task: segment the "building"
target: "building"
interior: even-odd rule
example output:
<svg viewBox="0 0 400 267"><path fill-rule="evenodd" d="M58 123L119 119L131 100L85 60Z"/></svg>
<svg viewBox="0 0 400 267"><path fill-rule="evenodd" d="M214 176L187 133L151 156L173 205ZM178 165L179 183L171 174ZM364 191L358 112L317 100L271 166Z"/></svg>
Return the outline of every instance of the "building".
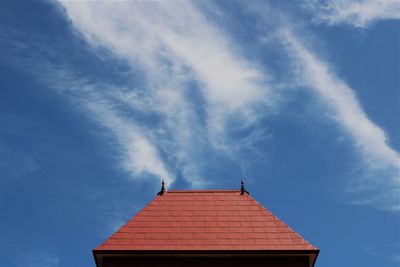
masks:
<svg viewBox="0 0 400 267"><path fill-rule="evenodd" d="M209 267L236 266L313 267L315 263L319 250L310 244L250 196L244 188L242 180L242 188L238 190L182 190L166 191L163 184L162 189L153 200L100 246L93 250L97 267L122 267L135 266L140 267L175 266L205 266Z"/></svg>

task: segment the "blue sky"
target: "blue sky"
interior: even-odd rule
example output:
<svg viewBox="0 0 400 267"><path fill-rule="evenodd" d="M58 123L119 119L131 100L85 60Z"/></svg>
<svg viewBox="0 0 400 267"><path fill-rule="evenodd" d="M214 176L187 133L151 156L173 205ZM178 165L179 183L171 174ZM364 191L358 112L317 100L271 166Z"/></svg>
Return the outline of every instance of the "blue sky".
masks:
<svg viewBox="0 0 400 267"><path fill-rule="evenodd" d="M159 189L161 179L165 178L170 189L239 189L242 176L252 196L321 250L316 267L348 266L398 266L400 262L400 179L399 174L400 128L399 111L400 91L400 3L395 1L230 1L176 2L10 1L0 2L0 203L1 207L0 234L0 265L6 267L30 266L35 267L95 266L91 251L153 198Z"/></svg>

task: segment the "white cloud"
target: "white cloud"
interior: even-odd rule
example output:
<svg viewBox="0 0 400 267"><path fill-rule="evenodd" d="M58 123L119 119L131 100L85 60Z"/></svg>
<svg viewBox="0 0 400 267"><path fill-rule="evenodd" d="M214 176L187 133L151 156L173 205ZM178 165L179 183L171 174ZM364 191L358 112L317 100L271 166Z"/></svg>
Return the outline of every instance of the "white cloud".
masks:
<svg viewBox="0 0 400 267"><path fill-rule="evenodd" d="M11 181L25 177L29 175L30 173L38 171L40 168L38 164L34 158L29 154L25 152L12 150L10 147L4 144L0 144L0 166L1 174L0 181Z"/></svg>
<svg viewBox="0 0 400 267"><path fill-rule="evenodd" d="M58 267L59 265L59 258L53 255L52 255L45 253L41 253L37 251L29 251L22 254L18 255L16 260L15 261L16 266L20 267L24 266L25 267Z"/></svg>
<svg viewBox="0 0 400 267"><path fill-rule="evenodd" d="M243 58L227 37L206 20L204 16L189 2L150 3L142 2L98 2L94 3L61 1L74 27L83 34L90 44L95 47L106 47L118 57L143 70L146 77L146 88L142 92L152 111L162 114L165 120L162 131L170 136L168 140L164 139L161 134L153 131L152 135L160 137L155 145L164 151L168 151L167 155L177 164L193 185L203 183L198 158L202 152L202 147L210 142L215 148L224 150L231 154L229 142L225 135L228 121L232 119L239 121L246 126L257 120L258 115L254 110L254 103L269 104L266 96L269 92L264 74ZM186 96L194 93L198 94L204 103L195 103ZM206 127L202 121L196 109L204 110ZM129 99L133 93L123 93L118 96L122 99ZM126 100L136 107L138 103ZM196 86L191 85L194 81Z"/></svg>
<svg viewBox="0 0 400 267"><path fill-rule="evenodd" d="M327 62L325 62L314 53L304 44L304 40L299 39L294 33L287 29L282 31L282 38L293 60L298 68L298 74L300 79L300 83L314 90L326 106L331 112L332 116L351 137L355 145L358 149L363 160L365 168L371 173L376 174L363 179L354 178L351 182L354 187L350 191L353 193L368 193L370 194L361 198L357 203L365 203L377 205L382 205L381 208L396 210L400 209L398 202L400 193L399 166L400 158L398 153L388 145L388 141L384 131L380 127L370 120L362 108L353 90L346 83L338 77Z"/></svg>
<svg viewBox="0 0 400 267"><path fill-rule="evenodd" d="M394 166L398 163L399 157L396 151L389 147L387 143L387 138L383 130L369 119L360 105L353 91L343 80L339 79L331 68L328 63L324 62L303 45L304 44L289 31L285 31L282 35L286 43L294 58L301 67L302 82L314 89L322 98L325 102L335 113L336 120L341 123L344 127L353 137L357 146L359 147L370 161L371 165L386 166Z"/></svg>
<svg viewBox="0 0 400 267"><path fill-rule="evenodd" d="M22 65L39 80L45 83L50 87L69 100L74 110L97 123L98 127L92 132L99 134L108 141L110 147L112 152L109 156L116 159L122 170L128 173L132 179L141 179L145 174L149 174L160 179L166 178L167 185L174 181L174 176L167 167L159 152L151 134L141 129L135 119L124 111L130 109L123 106L125 102L121 100L121 94L131 91L124 87L119 87L83 77L69 68L67 64L55 64L50 55L36 52L29 53L29 56L23 57L20 62L15 59L17 63ZM31 40L36 46L40 46L46 52L54 53L53 50L40 40ZM133 103L140 101L141 96L133 93L129 93L125 96L129 96ZM33 50L28 46L20 50L18 54L24 54L24 49ZM64 63L62 58L58 56L58 60ZM143 106L138 105L138 109L143 109ZM14 43L18 48L18 41Z"/></svg>
<svg viewBox="0 0 400 267"><path fill-rule="evenodd" d="M118 113L111 105L107 104L107 100L103 99L97 99L100 97L95 95L93 88L92 91L91 98L85 103L79 102L84 105L87 110L91 112L90 117L95 120L110 131L116 139L119 145L119 150L123 151L120 161L123 168L131 173L132 177L137 177L144 173L152 174L156 176L160 179L167 178L168 183L172 183L174 179L167 169L159 154L157 149L149 138L145 136L137 126L135 122Z"/></svg>
<svg viewBox="0 0 400 267"><path fill-rule="evenodd" d="M400 0L359 0L355 1L339 0L335 0L333 1L320 1L306 2L305 6L312 12L317 22L324 22L329 25L346 24L361 28L366 27L378 21L392 19L400 19Z"/></svg>
<svg viewBox="0 0 400 267"><path fill-rule="evenodd" d="M152 140L159 140L153 144L163 151L168 151L169 160L181 166L184 175L188 177L196 177L191 184L201 182L201 166L196 159L201 158L202 146L211 142L214 148L225 150L235 158L240 152L230 146L226 131L231 120L236 120L235 126L244 127L255 122L259 116L255 111L256 104L267 106L271 90L267 85L265 75L249 62L243 58L227 37L206 20L204 16L190 2L168 3L125 2L119 3L87 3L61 2L73 24L87 39L90 44L96 47L106 47L118 57L127 61L135 67L140 66L146 75L147 83L143 95L153 111L164 115L163 131L157 133L152 130ZM302 81L316 92L326 104L337 121L352 138L369 170L379 171L396 170L399 158L398 153L389 146L384 131L367 117L352 89L331 70L329 64L324 62L304 46L303 42L290 31L286 31L282 36L296 64L300 66ZM198 92L204 101L204 106L193 102L186 95L194 92ZM206 116L206 128L203 127L196 108L204 109ZM392 175L387 180L390 192L396 186L397 178ZM188 86L194 77L199 89ZM123 94L119 96L123 99L133 96ZM132 105L137 106L137 102L131 101ZM169 138L163 138L166 132Z"/></svg>
<svg viewBox="0 0 400 267"><path fill-rule="evenodd" d="M60 1L75 29L86 38L91 46L106 48L120 60L128 62L135 70L141 69L145 82L132 89L129 84L121 87L86 79L72 71L51 65L45 67L42 60L41 69L36 72L84 110L87 116L99 123L115 144L121 166L136 178L145 172L161 178L167 177L171 183L175 168L194 186L198 187L207 183L201 176L204 169L202 164L210 158L208 148L211 142L213 149L224 151L226 155L240 158L241 147L257 146L257 142L268 137L266 132L258 128L248 135L248 139L236 140L230 139L226 134L231 130L239 130L255 123L262 116L256 108L259 104L263 109L270 104L271 92L266 75L250 62L242 57L240 52L221 31L216 28L189 2L164 3L130 2L80 2ZM300 76L303 83L319 95L331 112L338 123L349 134L368 168L385 173L390 170L390 176L384 176L373 184L381 183L382 187L374 191L375 195L363 201L368 204L380 202L393 203L393 196L399 195L398 177L393 177L393 170L398 171L399 155L388 144L384 131L367 117L352 89L332 71L329 65L306 47L304 40L287 30L282 36L291 57L300 70ZM142 121L136 118L135 113L158 117ZM276 42L275 28L280 26L267 27ZM283 20L279 19L270 24L280 24ZM193 102L192 94L200 98Z"/></svg>

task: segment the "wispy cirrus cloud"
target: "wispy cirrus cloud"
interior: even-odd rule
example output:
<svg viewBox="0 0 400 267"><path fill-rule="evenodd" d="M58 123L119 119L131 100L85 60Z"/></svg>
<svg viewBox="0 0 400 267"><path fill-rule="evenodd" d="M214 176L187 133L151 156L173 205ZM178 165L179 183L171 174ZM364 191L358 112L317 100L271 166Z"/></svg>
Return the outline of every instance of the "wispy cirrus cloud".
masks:
<svg viewBox="0 0 400 267"><path fill-rule="evenodd" d="M300 78L300 82L315 90L324 101L327 107L336 113L334 117L353 137L356 145L362 152L368 160L369 165L378 167L395 166L399 159L398 153L389 146L387 138L383 130L369 119L362 108L353 90L342 80L337 76L328 62L324 61L315 54L308 48L305 45L293 32L287 30L282 32L283 39L294 60L299 65L298 72Z"/></svg>
<svg viewBox="0 0 400 267"><path fill-rule="evenodd" d="M7 182L22 178L33 172L37 171L41 168L32 156L26 152L20 151L15 151L11 149L11 148L4 144L0 144L0 169L2 170L1 175L0 182Z"/></svg>
<svg viewBox="0 0 400 267"><path fill-rule="evenodd" d="M31 267L58 267L59 265L59 261L60 261L59 257L47 253L35 251L30 251L23 254L16 256L15 262L15 266L22 267L22 266Z"/></svg>
<svg viewBox="0 0 400 267"><path fill-rule="evenodd" d="M348 194L351 204L371 205L383 210L399 211L400 181L400 157L398 152L392 147L384 130L376 123L369 118L357 97L355 88L351 88L336 72L332 66L336 64L328 61L325 56L318 52L321 48L320 40L301 23L293 23L293 18L289 13L276 10L270 5L264 5L254 4L250 10L251 14L255 15L268 31L264 30L259 31L260 38L263 42L263 36L266 36L266 46L281 46L282 50L286 52L285 56L287 61L285 68L287 72L294 75L285 77L294 87L310 90L321 104L319 114L326 114L331 121L337 124L348 137L357 155L353 165L353 174L347 181L347 187L343 190ZM271 17L275 18L271 26ZM274 36L271 38L271 30Z"/></svg>
<svg viewBox="0 0 400 267"><path fill-rule="evenodd" d="M200 187L208 182L202 176L213 156L220 153L225 157L233 158L239 165L246 161L241 158L241 147L247 149L268 136L264 129L253 127L247 137L233 137L232 132L256 125L258 120L267 112L279 91L269 83L268 68L268 62L261 68L257 67L259 63L246 59L241 52L241 48L234 46L226 32L209 22L198 8L191 2L165 3L125 2L77 2L61 1L62 6L74 29L91 45L90 50L100 55L103 48L112 52L113 61L127 62L131 68L127 73L142 77L140 81L127 81L123 85L86 78L85 74L75 72L65 66L61 68L43 64L37 74L79 106L88 117L98 123L115 146L120 165L136 179L147 173L159 177L173 177L180 174L193 186ZM367 192L369 198L357 198L358 203L372 204L385 203L391 209L397 209L398 182L396 177L398 153L389 146L385 132L366 115L352 88L333 71L329 63L311 49L310 41L305 38L301 31L291 29L284 20L278 20L269 28L271 44L282 46L288 54L292 66L298 67L297 79L289 81L293 85L310 88L325 105L336 123L347 133L361 157L361 164L371 177L367 186L361 187L360 179L352 179L359 192ZM273 7L268 7L269 12L274 12ZM260 16L258 28L263 20ZM375 179L383 174L383 179Z"/></svg>
<svg viewBox="0 0 400 267"><path fill-rule="evenodd" d="M37 73L39 79L50 85L69 100L76 109L81 111L88 118L96 122L99 126L99 133L109 140L111 149L116 156L114 156L123 170L127 172L134 179L139 179L144 175L149 174L159 179L168 178L168 183L173 183L174 177L166 165L152 139L154 137L144 131L139 126L136 120L124 111L123 103L117 101L114 95L118 95L122 91L128 90L127 88L104 84L97 81L89 81L84 78L77 75L73 71L66 68L60 69L54 68L53 63L43 64L46 60L42 59L42 65L40 69L36 69L36 72L46 70L52 75L41 75Z"/></svg>
<svg viewBox="0 0 400 267"><path fill-rule="evenodd" d="M182 171L185 176L200 178L201 166L195 160L203 157L206 151L198 148L192 140L196 140L205 145L231 153L240 154L229 146L232 139L227 138L226 132L232 119L244 127L253 123L259 118L255 111L258 104L269 106L268 100L274 94L272 86L268 84L268 74L257 69L255 64L246 60L230 42L228 36L208 22L200 11L190 2L174 4L160 3L156 4L142 3L126 4L112 3L113 14L109 15L110 3L93 4L85 3L61 2L73 24L93 46L107 48L120 58L126 60L133 66L141 68L146 76L146 88L143 94L154 111L163 115L163 130L169 133L166 140L156 142L155 145L163 151L169 151L173 163L183 165ZM397 176L399 154L390 147L384 131L366 115L353 90L332 69L330 65L306 46L311 41L298 37L299 33L291 30L284 18L268 29L275 31L278 38L275 43L283 42L292 62L299 70L297 79L293 82L312 89L325 105L333 118L350 137L361 156L362 168L369 171L362 177L372 177L367 184L359 179L354 179L350 182L357 185L359 196L368 191L369 199L355 197L358 201L376 205L384 203L392 209L397 209L396 201L399 190ZM195 92L199 95L202 102L194 102L187 96ZM375 179L383 173L385 177L384 181ZM267 7L268 12L273 12L272 7ZM194 178L191 183L202 181ZM123 93L121 99L127 99ZM193 81L196 86L189 86Z"/></svg>
<svg viewBox="0 0 400 267"><path fill-rule="evenodd" d="M174 164L179 165L184 176L189 177L192 184L202 181L198 157L211 149L223 151L230 157L234 157L226 133L232 119L244 127L255 122L259 116L255 111L255 102L265 106L270 104L267 96L270 92L265 73L261 73L254 64L246 60L223 33L207 21L201 12L191 2L164 3L128 2L114 3L106 2L98 3L61 1L68 17L74 26L94 48L107 48L118 58L143 71L145 82L140 96L148 102L147 109L163 117L162 130L169 138L159 138L155 145L165 151ZM131 92L119 92L119 97L135 106L139 103L129 100ZM160 135L153 128L152 135ZM196 102L188 96L197 96Z"/></svg>
<svg viewBox="0 0 400 267"><path fill-rule="evenodd" d="M390 147L388 139L383 129L371 120L367 115L360 104L354 91L348 84L337 75L329 63L315 53L312 48L315 44L310 44L308 40L300 37L292 30L287 27L282 30L280 35L296 70L298 84L311 89L319 98L330 114L331 118L351 137L352 141L360 156L360 160L364 173L350 180L351 187L348 191L352 194L353 203L374 205L382 209L400 210L399 201L400 190L399 167L400 158L399 153Z"/></svg>
<svg viewBox="0 0 400 267"><path fill-rule="evenodd" d="M390 244L379 244L379 246L375 245L366 245L360 250L363 252L370 255L381 258L382 261L390 261L394 263L399 264L400 262L400 257L398 254L398 252L400 248L400 244L398 243L394 243Z"/></svg>
<svg viewBox="0 0 400 267"><path fill-rule="evenodd" d="M88 119L95 121L98 127L93 133L98 134L108 141L110 151L109 156L115 159L121 170L128 173L128 176L134 179L139 179L144 176L149 175L160 179L168 177L168 183L173 182L174 176L163 160L158 149L153 143L151 135L141 129L131 114L137 110L143 110L146 103L139 95L133 92L122 101L119 95L132 90L128 87L107 83L90 75L86 76L73 69L70 60L63 57L57 47L58 44L51 46L41 36L31 35L30 41L26 42L21 34L3 27L0 37L2 48L8 51L13 57L12 62L34 76L38 80L42 82L65 98L76 112L78 112ZM137 105L135 110L130 110L125 106L128 98L133 103L139 103L143 105ZM30 168L36 167L31 164Z"/></svg>
<svg viewBox="0 0 400 267"><path fill-rule="evenodd" d="M396 0L359 0L355 1L337 0L332 1L308 1L303 5L312 12L316 22L321 22L330 25L347 24L355 27L362 28L366 27L380 20L400 19L400 1Z"/></svg>

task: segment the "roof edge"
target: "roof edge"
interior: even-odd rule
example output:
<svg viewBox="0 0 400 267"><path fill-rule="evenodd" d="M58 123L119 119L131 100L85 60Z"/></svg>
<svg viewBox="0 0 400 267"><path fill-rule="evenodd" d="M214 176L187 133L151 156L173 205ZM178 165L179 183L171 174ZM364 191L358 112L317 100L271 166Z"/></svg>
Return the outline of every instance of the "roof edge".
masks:
<svg viewBox="0 0 400 267"><path fill-rule="evenodd" d="M94 255L99 254L139 254L144 255L155 254L159 255L164 254L211 254L241 254L245 255L250 254L256 255L259 254L266 254L264 255L273 254L286 254L290 253L295 254L304 254L302 255L311 254L317 254L321 251L319 249L315 249L305 250L306 249L298 250L294 249L282 250L101 250L93 249L92 251Z"/></svg>
<svg viewBox="0 0 400 267"><path fill-rule="evenodd" d="M212 192L221 193L238 192L240 192L240 190L236 190L238 189L234 190L167 190L166 193L214 193Z"/></svg>
<svg viewBox="0 0 400 267"><path fill-rule="evenodd" d="M315 263L320 251L319 249L313 250L249 250L245 251L241 250L224 250L220 251L210 250L189 250L185 251L179 250L156 250L152 251L134 250L98 250L94 249L92 251L95 261L97 267L102 267L103 256L112 255L117 257L130 256L146 257L147 256L157 257L158 256L162 257L169 256L173 257L178 256L185 256L189 257L194 256L198 256L211 257L215 256L224 257L250 257L254 256L258 257L267 256L277 256L281 255L298 256L302 256L309 257L309 261L310 267L314 267Z"/></svg>

